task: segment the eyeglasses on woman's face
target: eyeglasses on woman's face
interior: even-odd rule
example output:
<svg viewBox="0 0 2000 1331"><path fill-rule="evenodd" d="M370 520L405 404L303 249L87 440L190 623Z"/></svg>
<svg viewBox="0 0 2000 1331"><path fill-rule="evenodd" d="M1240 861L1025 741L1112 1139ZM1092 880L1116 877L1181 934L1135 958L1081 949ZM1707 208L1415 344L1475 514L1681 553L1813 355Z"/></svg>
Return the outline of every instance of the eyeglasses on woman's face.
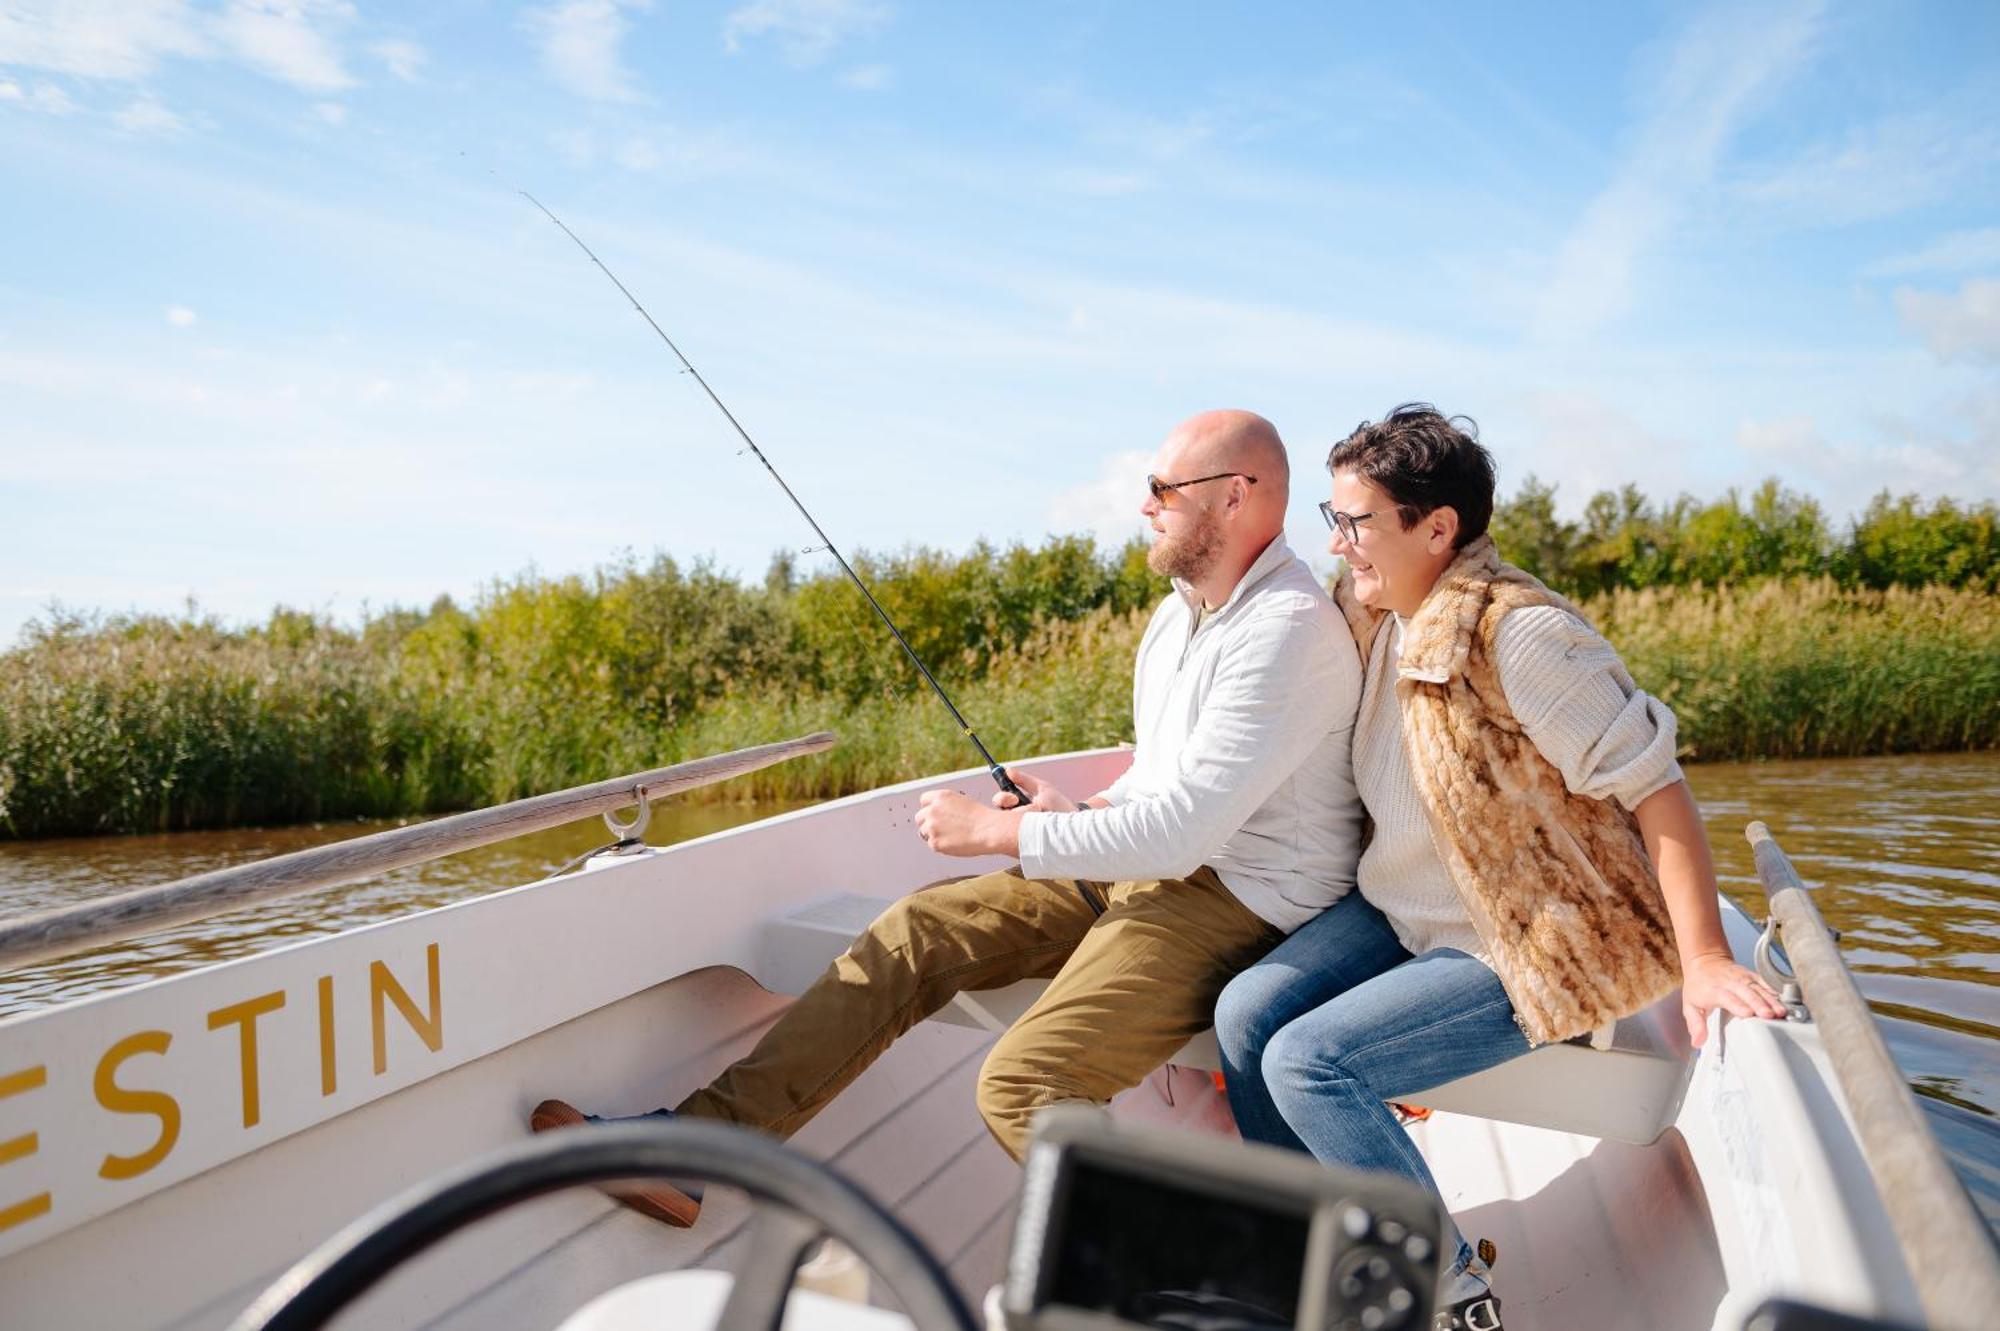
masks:
<svg viewBox="0 0 2000 1331"><path fill-rule="evenodd" d="M1334 508L1331 501L1319 501L1318 508L1330 529L1337 531L1345 542L1352 544L1358 541L1360 524L1377 516L1378 512L1351 514Z"/></svg>

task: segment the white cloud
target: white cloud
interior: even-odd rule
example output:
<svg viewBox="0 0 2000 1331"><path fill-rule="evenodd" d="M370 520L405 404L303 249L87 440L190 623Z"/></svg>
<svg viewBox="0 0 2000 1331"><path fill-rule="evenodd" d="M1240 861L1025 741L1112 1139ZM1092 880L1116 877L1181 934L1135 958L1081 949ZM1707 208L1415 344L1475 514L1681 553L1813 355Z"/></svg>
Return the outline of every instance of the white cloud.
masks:
<svg viewBox="0 0 2000 1331"><path fill-rule="evenodd" d="M598 375L588 371L534 371L515 375L507 381L509 388L521 398L560 401L573 400L598 387Z"/></svg>
<svg viewBox="0 0 2000 1331"><path fill-rule="evenodd" d="M397 78L405 82L415 82L420 78L422 69L427 60L427 51L416 42L404 39L389 39L373 43L368 49Z"/></svg>
<svg viewBox="0 0 2000 1331"><path fill-rule="evenodd" d="M1657 502L1690 488L1687 466L1689 443L1664 437L1623 407L1589 392L1543 390L1527 394L1524 403L1526 417L1516 445L1503 451L1500 492L1512 493L1529 473L1558 486L1558 500L1565 512L1578 513L1593 494L1632 483Z"/></svg>
<svg viewBox="0 0 2000 1331"><path fill-rule="evenodd" d="M1967 127L1937 113L1901 114L1850 130L1841 140L1817 143L1791 162L1737 185L1738 195L1761 215L1796 224L1841 224L1899 214L1951 196L1963 182L1979 177L2000 155L2000 135L1985 125Z"/></svg>
<svg viewBox="0 0 2000 1331"><path fill-rule="evenodd" d="M1047 530L1055 533L1089 532L1102 548L1118 548L1134 536L1146 534L1146 523L1138 508L1144 496L1144 477L1152 465L1152 454L1132 449L1105 458L1095 479L1061 491L1051 498L1046 513Z"/></svg>
<svg viewBox="0 0 2000 1331"><path fill-rule="evenodd" d="M1905 324L1921 334L1930 350L1943 362L1961 360L2000 366L2000 279L1975 279L1965 282L1955 294L1922 291L1900 287L1895 294L1895 303Z"/></svg>
<svg viewBox="0 0 2000 1331"><path fill-rule="evenodd" d="M554 4L526 11L520 20L538 46L544 70L561 86L579 96L596 101L633 102L643 100L631 72L622 62L620 48L631 27L627 13L650 10L650 0L562 0Z"/></svg>
<svg viewBox="0 0 2000 1331"><path fill-rule="evenodd" d="M893 82L893 73L889 66L881 64L870 64L847 69L838 76L837 82L842 86L851 90L871 92L887 90Z"/></svg>
<svg viewBox="0 0 2000 1331"><path fill-rule="evenodd" d="M1746 419L1739 424L1736 434L1737 444L1746 451L1778 460L1809 459L1825 447L1814 420L1808 416L1799 415L1761 421Z"/></svg>
<svg viewBox="0 0 2000 1331"><path fill-rule="evenodd" d="M1148 172L1133 170L1098 170L1065 167L1050 172L1045 178L1045 184L1059 192L1093 198L1118 198L1144 192L1154 188L1157 182Z"/></svg>
<svg viewBox="0 0 2000 1331"><path fill-rule="evenodd" d="M1904 276L1924 274L1953 274L1991 268L2000 268L2000 228L1985 228L1951 233L1919 250L1887 257L1868 266L1863 272L1869 276Z"/></svg>
<svg viewBox="0 0 2000 1331"><path fill-rule="evenodd" d="M174 306L167 310L165 316L168 324L177 328L184 328L193 326L197 321L197 316L193 310L184 306Z"/></svg>
<svg viewBox="0 0 2000 1331"><path fill-rule="evenodd" d="M72 114L78 109L74 100L60 87L47 83L36 84L31 90L11 82L0 83L0 102L10 102L47 115L64 116Z"/></svg>
<svg viewBox="0 0 2000 1331"><path fill-rule="evenodd" d="M578 128L553 131L547 136L549 144L562 158L567 165L576 169L587 169L594 165L598 158L598 149L595 137L590 131Z"/></svg>
<svg viewBox="0 0 2000 1331"><path fill-rule="evenodd" d="M1790 486L1804 481L1835 525L1863 510L1870 498L1881 491L1964 498L2000 490L2000 393L1989 393L1946 404L1946 409L1917 420L1889 416L1875 423L1883 436L1872 442L1828 436L1811 416L1742 420L1736 431L1737 443L1751 455L1759 474L1777 474Z"/></svg>
<svg viewBox="0 0 2000 1331"><path fill-rule="evenodd" d="M1037 88L1029 98L1032 108L1070 124L1073 135L1085 143L1118 155L1163 164L1182 160L1219 138L1222 121L1235 118L1235 112L1209 104L1186 114L1165 116L1137 113L1122 105L1108 104L1065 83Z"/></svg>
<svg viewBox="0 0 2000 1331"><path fill-rule="evenodd" d="M775 42L784 59L800 68L821 63L840 45L850 38L879 28L889 17L889 7L874 0L750 0L727 15L722 31L726 50L737 53L748 42L768 37Z"/></svg>
<svg viewBox="0 0 2000 1331"><path fill-rule="evenodd" d="M337 128L345 124L348 117L348 110L344 104L331 101L315 103L312 108L312 113L317 120L326 125Z"/></svg>
<svg viewBox="0 0 2000 1331"><path fill-rule="evenodd" d="M572 167L588 169L605 160L638 174L665 172L681 176L710 176L741 170L760 163L759 148L728 130L656 122L651 133L632 134L617 141L582 128L552 132L546 141ZM758 169L781 173L785 168L766 164Z"/></svg>
<svg viewBox="0 0 2000 1331"><path fill-rule="evenodd" d="M1881 461L1873 473L1870 493L1887 487L1899 493L1916 488L1928 494L1947 494L1959 499L2000 496L2000 385L1989 383L1944 402L1917 418L1886 416L1878 423L1891 442L1880 450Z"/></svg>
<svg viewBox="0 0 2000 1331"><path fill-rule="evenodd" d="M232 0L213 22L217 37L246 64L264 74L308 92L334 92L353 86L354 80L345 70L337 43L327 28L339 27L354 18L354 8L343 0Z"/></svg>
<svg viewBox="0 0 2000 1331"><path fill-rule="evenodd" d="M1694 21L1668 53L1664 65L1639 100L1649 112L1634 134L1631 150L1610 184L1592 200L1564 243L1540 304L1535 331L1544 338L1583 339L1631 308L1641 282L1643 261L1711 182L1719 159L1742 125L1808 60L1821 20L1819 0L1803 0L1779 11L1716 5Z"/></svg>
<svg viewBox="0 0 2000 1331"><path fill-rule="evenodd" d="M186 125L181 117L149 94L138 98L113 115L113 122L125 132L137 135L173 135L185 129Z"/></svg>
<svg viewBox="0 0 2000 1331"><path fill-rule="evenodd" d="M184 0L18 0L0 9L0 64L95 79L128 80L149 76L166 55L203 55L207 47Z"/></svg>
<svg viewBox="0 0 2000 1331"><path fill-rule="evenodd" d="M230 0L214 13L202 14L183 0L26 0L0 10L0 64L96 80L133 81L149 78L168 57L206 58L231 57L258 72L308 91L329 92L351 86L334 32L355 17L348 0Z"/></svg>
<svg viewBox="0 0 2000 1331"><path fill-rule="evenodd" d="M640 173L650 172L659 168L663 160L659 150L647 139L634 137L619 147L614 155L619 164L628 170Z"/></svg>

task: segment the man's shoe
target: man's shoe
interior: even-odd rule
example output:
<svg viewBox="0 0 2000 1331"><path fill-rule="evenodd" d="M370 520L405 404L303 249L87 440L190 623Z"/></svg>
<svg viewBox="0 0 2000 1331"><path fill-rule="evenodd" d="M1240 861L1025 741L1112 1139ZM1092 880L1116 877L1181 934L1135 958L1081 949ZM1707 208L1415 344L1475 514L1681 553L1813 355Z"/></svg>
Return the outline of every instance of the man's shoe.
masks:
<svg viewBox="0 0 2000 1331"><path fill-rule="evenodd" d="M601 1189L616 1200L648 1217L676 1228L687 1228L694 1223L700 1212L700 1198L663 1181ZM562 1100L550 1099L537 1104L530 1116L531 1131L538 1133L606 1121L592 1115L586 1115ZM658 1110L642 1117L672 1118L671 1111Z"/></svg>
<svg viewBox="0 0 2000 1331"><path fill-rule="evenodd" d="M1447 1307L1438 1309L1433 1316L1432 1331L1503 1331L1500 1313L1500 1300L1488 1291Z"/></svg>

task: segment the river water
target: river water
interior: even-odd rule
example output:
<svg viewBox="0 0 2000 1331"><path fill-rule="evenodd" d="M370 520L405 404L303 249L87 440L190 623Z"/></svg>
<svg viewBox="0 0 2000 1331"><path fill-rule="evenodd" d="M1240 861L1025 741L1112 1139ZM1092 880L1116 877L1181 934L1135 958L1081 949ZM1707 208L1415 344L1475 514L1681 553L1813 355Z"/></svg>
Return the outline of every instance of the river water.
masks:
<svg viewBox="0 0 2000 1331"><path fill-rule="evenodd" d="M1752 817L1767 821L1817 896L1885 1030L1890 1048L1925 1108L1935 1131L1990 1223L2000 1230L2000 753L1692 767L1688 775L1704 809L1725 892L1761 919L1762 896L1742 828ZM142 979L162 976L534 880L608 839L594 820L381 876L376 880L267 905L0 977L0 1017L74 999ZM0 913L13 914L108 894L396 825L389 822L348 822L300 827L0 844ZM648 829L648 840L663 845L768 816L790 805L660 805Z"/></svg>

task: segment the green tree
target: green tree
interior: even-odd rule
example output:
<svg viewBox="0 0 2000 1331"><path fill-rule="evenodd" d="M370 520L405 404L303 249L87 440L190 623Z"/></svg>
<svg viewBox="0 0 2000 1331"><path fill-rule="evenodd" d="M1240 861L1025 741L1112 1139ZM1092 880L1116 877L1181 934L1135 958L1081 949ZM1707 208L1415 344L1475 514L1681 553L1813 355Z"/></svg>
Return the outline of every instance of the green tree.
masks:
<svg viewBox="0 0 2000 1331"><path fill-rule="evenodd" d="M1812 576L1826 572L1833 556L1833 540L1818 502L1783 488L1775 477L1760 484L1746 506L1734 488L1722 500L1691 512L1683 530L1683 555L1680 581L1694 581L1711 585L1738 584L1767 577Z"/></svg>
<svg viewBox="0 0 2000 1331"><path fill-rule="evenodd" d="M1862 515L1852 522L1849 538L1836 560L1836 572L1844 584L1870 587L1946 585L2000 591L2000 509L1992 503L1962 507L1949 498L1938 499L1926 510L1914 494L1892 499L1887 490L1876 495Z"/></svg>
<svg viewBox="0 0 2000 1331"><path fill-rule="evenodd" d="M1556 486L1545 484L1531 473L1513 497L1496 504L1489 526L1502 557L1556 589L1575 588L1578 526L1561 520L1555 511Z"/></svg>

